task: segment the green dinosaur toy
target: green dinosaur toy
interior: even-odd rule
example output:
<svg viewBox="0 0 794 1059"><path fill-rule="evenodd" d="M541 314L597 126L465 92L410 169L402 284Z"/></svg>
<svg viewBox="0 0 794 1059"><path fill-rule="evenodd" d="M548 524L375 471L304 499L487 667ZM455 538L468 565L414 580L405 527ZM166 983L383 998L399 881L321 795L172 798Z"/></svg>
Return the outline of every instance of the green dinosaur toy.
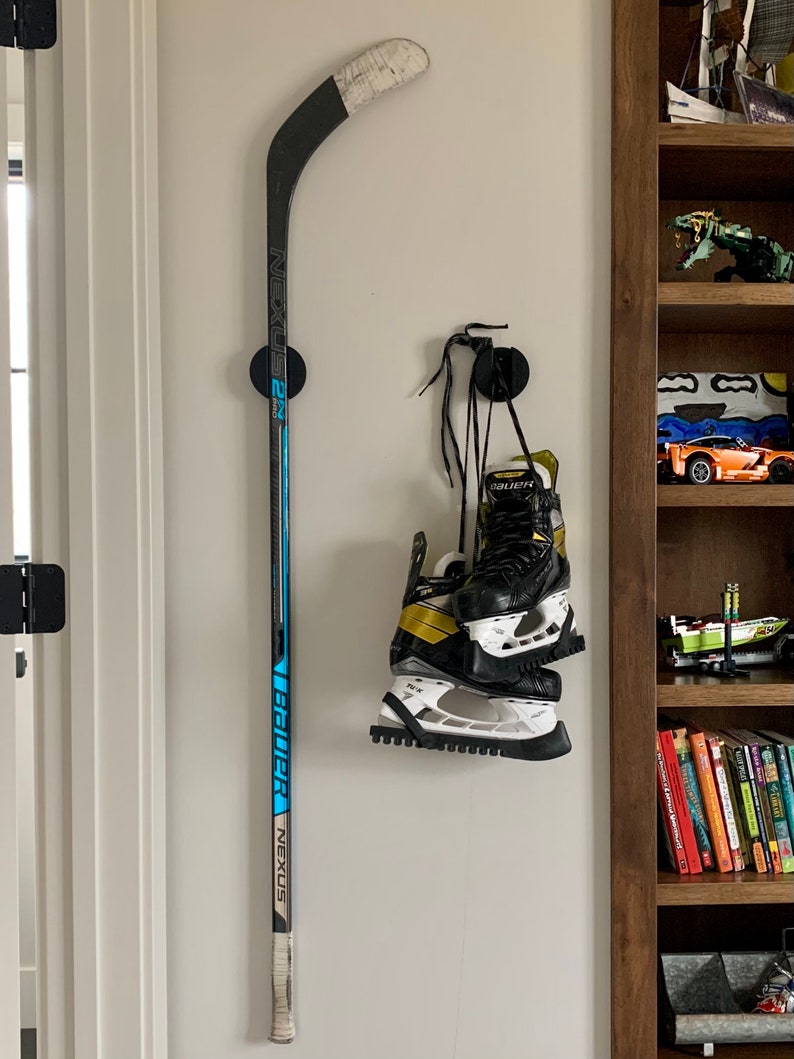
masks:
<svg viewBox="0 0 794 1059"><path fill-rule="evenodd" d="M690 238L675 266L678 270L689 269L699 260L706 260L717 249L726 249L734 255L737 264L720 269L714 276L715 282L729 282L734 275L748 282L791 282L794 268L794 252L784 250L777 242L766 236L754 236L750 228L723 222L719 210L697 211L677 217L667 223L666 227L676 232L676 246L680 249L682 232Z"/></svg>

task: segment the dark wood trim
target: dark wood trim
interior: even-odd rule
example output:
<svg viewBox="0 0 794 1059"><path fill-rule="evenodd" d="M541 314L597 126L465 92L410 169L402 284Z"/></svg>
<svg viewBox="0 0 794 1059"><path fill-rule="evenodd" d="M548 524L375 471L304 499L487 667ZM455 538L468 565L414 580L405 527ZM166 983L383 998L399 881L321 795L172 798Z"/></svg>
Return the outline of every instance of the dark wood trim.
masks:
<svg viewBox="0 0 794 1059"><path fill-rule="evenodd" d="M658 290L660 330L664 332L765 333L791 334L794 330L794 304L790 283L744 284L740 283L720 284L709 282L661 282Z"/></svg>
<svg viewBox="0 0 794 1059"><path fill-rule="evenodd" d="M727 1059L791 1059L791 1043L756 1043L741 1045L728 1045L729 1051L723 1052ZM661 1047L657 1052L652 1053L660 1059L686 1059L690 1057L697 1059L702 1055L702 1046L688 1045L674 1047L670 1046ZM717 1055L724 1050L718 1046Z"/></svg>
<svg viewBox="0 0 794 1059"><path fill-rule="evenodd" d="M742 872L712 873L679 876L672 872L659 872L657 886L657 902L659 906L702 905L731 904L737 905L756 904L780 904L791 905L794 911L794 890L790 876L758 874L750 870Z"/></svg>
<svg viewBox="0 0 794 1059"><path fill-rule="evenodd" d="M789 125L697 124L674 124L667 122L658 124L658 141L661 148L681 147L693 150L706 147L711 151L729 151L735 159L736 150L749 150L755 153L762 151L776 151L790 153L794 148L794 127Z"/></svg>
<svg viewBox="0 0 794 1059"><path fill-rule="evenodd" d="M780 485L763 483L723 484L718 483L706 486L680 485L660 485L657 490L657 507L794 507L794 485Z"/></svg>
<svg viewBox="0 0 794 1059"><path fill-rule="evenodd" d="M726 706L768 706L773 705L790 706L794 701L794 673L786 668L769 668L761 666L747 667L751 677L729 681L697 671L663 669L657 675L657 704L659 708L673 708L680 709L691 706L702 706L718 708Z"/></svg>
<svg viewBox="0 0 794 1059"><path fill-rule="evenodd" d="M792 165L794 161L794 127L775 125L694 125L665 123L658 125L660 199L703 199L716 202L743 198L751 187L753 200L790 201L794 196L794 182L792 178Z"/></svg>
<svg viewBox="0 0 794 1059"><path fill-rule="evenodd" d="M612 356L610 612L611 628L611 758L621 766L613 769L611 787L612 925L612 1059L653 1059L657 1048L655 991L648 986L656 977L656 831L648 822L655 820L654 729L648 718L655 716L655 493L657 333L657 132L658 0L613 0L612 265Z"/></svg>

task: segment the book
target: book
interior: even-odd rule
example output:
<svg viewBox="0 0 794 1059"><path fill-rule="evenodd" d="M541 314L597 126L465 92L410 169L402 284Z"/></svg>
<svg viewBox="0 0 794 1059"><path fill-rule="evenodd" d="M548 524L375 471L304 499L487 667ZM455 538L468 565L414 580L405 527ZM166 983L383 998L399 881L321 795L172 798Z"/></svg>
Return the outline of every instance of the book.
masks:
<svg viewBox="0 0 794 1059"><path fill-rule="evenodd" d="M749 748L746 744L742 746L750 779L750 787L758 823L759 833L767 862L767 870L771 873L776 873L782 871L780 864L776 841L774 835L768 836L766 815L762 811L762 802L754 774L754 770Z"/></svg>
<svg viewBox="0 0 794 1059"><path fill-rule="evenodd" d="M657 787L661 814L670 846L670 857L672 866L678 874L688 874L689 870L682 837L666 767L658 732L656 738L656 765Z"/></svg>
<svg viewBox="0 0 794 1059"><path fill-rule="evenodd" d="M734 871L743 871L745 866L741 851L733 803L731 798L720 746L720 738L716 734L709 732L704 734L705 740L709 750L716 790L722 812L733 867Z"/></svg>
<svg viewBox="0 0 794 1059"><path fill-rule="evenodd" d="M794 739L773 731L759 731L759 735L767 739L773 746L777 759L778 771L782 788L787 821L790 835L794 841Z"/></svg>
<svg viewBox="0 0 794 1059"><path fill-rule="evenodd" d="M733 808L740 849L745 869L754 865L754 856L747 837L741 807L742 797L735 771L735 763L730 749L726 746L722 737L720 735L720 747L731 801Z"/></svg>
<svg viewBox="0 0 794 1059"><path fill-rule="evenodd" d="M751 782L751 786L760 831L766 852L768 852L771 863L769 870L777 874L782 872L782 867L778 843L766 789L765 777L759 749L758 737L753 732L742 729L729 729L729 733L739 740L743 744Z"/></svg>
<svg viewBox="0 0 794 1059"><path fill-rule="evenodd" d="M765 851L760 832L753 796L748 765L743 744L725 732L721 732L725 747L730 771L733 775L739 791L738 807L749 846L751 856L747 863L760 873L771 871L771 859Z"/></svg>
<svg viewBox="0 0 794 1059"><path fill-rule="evenodd" d="M701 863L704 870L714 870L714 857L701 795L685 725L670 728L677 754L690 817L698 847Z"/></svg>
<svg viewBox="0 0 794 1059"><path fill-rule="evenodd" d="M766 783L763 766L760 756L758 742L747 742L746 752L750 766L760 809L760 815L765 831L774 873L782 873L782 868L779 847L766 789Z"/></svg>
<svg viewBox="0 0 794 1059"><path fill-rule="evenodd" d="M779 848L782 872L787 873L794 871L794 853L786 816L783 794L773 745L766 741L761 737L759 741L759 749L773 824Z"/></svg>
<svg viewBox="0 0 794 1059"><path fill-rule="evenodd" d="M695 726L687 724L689 739L708 826L713 848L716 867L721 873L733 870L733 862L727 838L718 796L710 762L710 756L704 733Z"/></svg>
<svg viewBox="0 0 794 1059"><path fill-rule="evenodd" d="M660 744L682 839L689 873L694 874L702 872L702 868L678 759L672 734L668 729L658 731Z"/></svg>

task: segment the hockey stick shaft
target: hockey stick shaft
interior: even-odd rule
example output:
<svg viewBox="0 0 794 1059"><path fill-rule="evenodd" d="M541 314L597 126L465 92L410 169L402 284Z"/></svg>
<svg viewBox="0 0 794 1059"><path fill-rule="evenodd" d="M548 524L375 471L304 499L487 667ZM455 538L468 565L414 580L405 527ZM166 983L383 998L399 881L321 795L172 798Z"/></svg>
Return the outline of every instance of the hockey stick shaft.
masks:
<svg viewBox="0 0 794 1059"><path fill-rule="evenodd" d="M385 92L413 79L427 68L429 60L423 48L409 40L395 39L378 44L341 68L318 87L285 122L271 142L267 170L268 246L268 306L270 433L270 472L272 604L271 664L272 782L272 865L273 929L272 977L273 995L271 1042L288 1043L294 1039L292 981L291 745L292 693L290 602L289 524L288 346L287 339L287 244L291 198L304 165L327 136L352 113Z"/></svg>

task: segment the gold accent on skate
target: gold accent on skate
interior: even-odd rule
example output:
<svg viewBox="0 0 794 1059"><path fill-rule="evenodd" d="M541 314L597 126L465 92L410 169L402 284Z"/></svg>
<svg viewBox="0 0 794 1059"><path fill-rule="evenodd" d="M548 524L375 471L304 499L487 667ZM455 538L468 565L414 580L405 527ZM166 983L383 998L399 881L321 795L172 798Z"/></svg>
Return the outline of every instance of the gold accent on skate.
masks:
<svg viewBox="0 0 794 1059"><path fill-rule="evenodd" d="M453 616L435 609L417 604L411 604L403 609L398 625L405 631L430 643L436 643L458 631L458 626Z"/></svg>
<svg viewBox="0 0 794 1059"><path fill-rule="evenodd" d="M563 527L555 531L553 537L553 547L557 550L561 557L566 558L565 529L563 525Z"/></svg>

